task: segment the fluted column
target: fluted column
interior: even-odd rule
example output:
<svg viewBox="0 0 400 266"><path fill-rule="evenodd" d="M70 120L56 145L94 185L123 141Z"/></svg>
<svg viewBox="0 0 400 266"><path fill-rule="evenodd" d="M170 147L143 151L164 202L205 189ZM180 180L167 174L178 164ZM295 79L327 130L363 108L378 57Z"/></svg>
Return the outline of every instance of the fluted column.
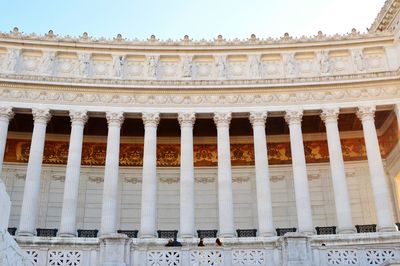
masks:
<svg viewBox="0 0 400 266"><path fill-rule="evenodd" d="M400 103L396 104L395 105L395 110L394 108L396 116L397 120L398 129L400 130Z"/></svg>
<svg viewBox="0 0 400 266"><path fill-rule="evenodd" d="M140 232L140 238L151 238L156 237L157 223L157 152L156 154L157 146L157 128L160 118L159 113L143 113L142 116L145 130L144 143L143 168L142 183L141 219Z"/></svg>
<svg viewBox="0 0 400 266"><path fill-rule="evenodd" d="M386 176L381 156L377 134L374 121L375 106L364 106L358 108L357 115L362 123L365 143L367 154L370 175L375 205L377 220L377 231L393 231L395 230L390 193L386 179Z"/></svg>
<svg viewBox="0 0 400 266"><path fill-rule="evenodd" d="M181 129L181 137L180 178L180 237L195 237L195 180L194 173L193 150L193 127L195 120L195 113L179 113L178 118Z"/></svg>
<svg viewBox="0 0 400 266"><path fill-rule="evenodd" d="M330 163L332 180L335 200L336 215L337 219L338 233L351 233L355 232L352 220L352 214L348 192L344 163L337 120L338 120L339 108L331 108L329 109L323 109L321 115L321 119L325 122L329 154Z"/></svg>
<svg viewBox="0 0 400 266"><path fill-rule="evenodd" d="M234 226L233 204L232 181L231 163L230 150L230 144L229 127L231 119L231 113L214 113L214 121L217 127L218 167L218 196L219 218L219 237L235 237Z"/></svg>
<svg viewBox="0 0 400 266"><path fill-rule="evenodd" d="M34 126L33 130L26 176L24 192L20 220L19 230L18 235L23 236L30 236L35 235L36 224L40 199L41 177L42 164L45 140L47 122L51 119L50 109L41 109L33 108L32 111L34 122Z"/></svg>
<svg viewBox="0 0 400 266"><path fill-rule="evenodd" d="M293 174L295 194L298 223L298 230L300 233L313 234L314 232L312 220L312 215L310 199L308 180L302 134L301 124L303 113L301 110L291 110L286 112L285 119L288 124L290 133L290 140L292 159Z"/></svg>
<svg viewBox="0 0 400 266"><path fill-rule="evenodd" d="M12 107L0 107L0 178L1 178L3 163L7 138L7 137L9 122L14 116L14 112L12 111Z"/></svg>
<svg viewBox="0 0 400 266"><path fill-rule="evenodd" d="M69 113L71 120L71 131L66 172L65 181L63 202L59 235L66 237L71 236L76 236L76 218L79 189L80 173L82 152L83 134L84 126L88 118L87 111L81 111L71 110Z"/></svg>
<svg viewBox="0 0 400 266"><path fill-rule="evenodd" d="M267 112L251 112L249 118L253 128L254 149L255 161L256 188L257 194L258 227L260 236L270 236L274 235L274 230L272 210L272 202L270 184L270 176L268 166L268 160L267 145L265 129L265 124L267 117Z"/></svg>
<svg viewBox="0 0 400 266"><path fill-rule="evenodd" d="M116 233L118 224L117 218L118 214L118 203L119 181L119 164L120 142L120 132L121 126L124 120L124 116L123 112L107 112L106 117L108 124L108 128L107 145L105 166L104 173L104 181L103 196L101 220L101 235L112 234Z"/></svg>

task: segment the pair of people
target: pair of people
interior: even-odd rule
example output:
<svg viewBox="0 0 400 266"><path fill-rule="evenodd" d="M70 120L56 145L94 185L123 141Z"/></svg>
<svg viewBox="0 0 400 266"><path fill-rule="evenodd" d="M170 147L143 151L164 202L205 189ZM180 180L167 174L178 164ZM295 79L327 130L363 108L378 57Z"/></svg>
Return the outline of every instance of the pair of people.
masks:
<svg viewBox="0 0 400 266"><path fill-rule="evenodd" d="M201 247L205 246L204 242L202 241L205 239L201 238L200 239L198 246ZM223 245L219 238L217 238L215 243L216 243L217 246L221 246Z"/></svg>
<svg viewBox="0 0 400 266"><path fill-rule="evenodd" d="M181 247L182 245L181 241L180 243L176 238L172 239L169 239L166 245L164 246L169 247ZM204 242L204 238L200 238L200 240L198 244L199 247L203 247L205 246ZM221 246L223 245L219 238L217 238L215 243L216 243L217 246Z"/></svg>

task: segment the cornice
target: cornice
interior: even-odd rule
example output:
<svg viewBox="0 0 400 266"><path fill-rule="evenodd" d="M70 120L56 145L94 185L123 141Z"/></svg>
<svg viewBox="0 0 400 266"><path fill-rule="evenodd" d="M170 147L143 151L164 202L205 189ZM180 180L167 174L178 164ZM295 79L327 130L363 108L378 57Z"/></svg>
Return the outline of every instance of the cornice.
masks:
<svg viewBox="0 0 400 266"><path fill-rule="evenodd" d="M16 45L21 44L25 46L34 45L42 45L59 49L63 47L72 47L75 49L90 49L88 50L101 49L130 50L185 50L219 50L242 49L284 48L296 46L317 46L332 45L332 43L361 43L388 40L393 40L393 35L388 32L371 32L361 33L355 29L348 33L341 34L327 35L319 31L316 35L308 36L293 37L286 33L282 37L274 38L257 38L254 34L245 39L226 39L220 35L216 38L211 40L202 39L198 40L191 39L189 36L185 36L181 39L177 40L160 40L153 35L149 38L145 40L123 38L120 34L113 38L97 38L90 36L86 32L79 36L63 36L55 34L50 30L46 35L41 35L34 33L27 34L16 28L9 32L0 32L0 43Z"/></svg>
<svg viewBox="0 0 400 266"><path fill-rule="evenodd" d="M376 33L381 32L390 31L389 27L392 23L393 20L396 16L400 9L400 1L398 0L386 0L385 4L384 5L371 26L369 30L369 33Z"/></svg>

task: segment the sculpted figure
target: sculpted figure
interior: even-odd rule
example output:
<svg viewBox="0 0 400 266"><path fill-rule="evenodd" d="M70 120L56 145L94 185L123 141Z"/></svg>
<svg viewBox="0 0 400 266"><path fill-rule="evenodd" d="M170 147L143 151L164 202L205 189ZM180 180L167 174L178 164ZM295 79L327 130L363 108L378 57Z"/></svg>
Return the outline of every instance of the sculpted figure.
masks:
<svg viewBox="0 0 400 266"><path fill-rule="evenodd" d="M11 72L13 72L17 69L16 68L18 61L20 53L20 50L18 49L9 49L8 57L6 60L6 71Z"/></svg>
<svg viewBox="0 0 400 266"><path fill-rule="evenodd" d="M181 69L181 73L182 77L187 78L192 76L192 69L193 65L192 62L192 58L189 56L183 56L182 61Z"/></svg>
<svg viewBox="0 0 400 266"><path fill-rule="evenodd" d="M256 55L252 55L250 58L250 73L251 77L255 78L259 78L261 73L261 63L258 56Z"/></svg>
<svg viewBox="0 0 400 266"><path fill-rule="evenodd" d="M353 52L353 58L356 68L357 71L365 71L365 62L364 57L361 51L359 50L357 50Z"/></svg>
<svg viewBox="0 0 400 266"><path fill-rule="evenodd" d="M125 64L125 57L120 55L116 55L114 56L113 57L113 76L118 77L122 77L124 62Z"/></svg>
<svg viewBox="0 0 400 266"><path fill-rule="evenodd" d="M224 56L217 56L215 65L217 74L218 79L219 78L226 78L226 72L227 68L226 64L226 60Z"/></svg>
<svg viewBox="0 0 400 266"><path fill-rule="evenodd" d="M331 62L328 53L325 51L321 51L318 55L318 61L320 68L320 73L323 74L328 74L331 70Z"/></svg>
<svg viewBox="0 0 400 266"><path fill-rule="evenodd" d="M291 53L287 55L286 54L285 66L286 74L289 75L295 75L296 69L296 67L294 55L295 54Z"/></svg>
<svg viewBox="0 0 400 266"><path fill-rule="evenodd" d="M158 63L156 58L155 56L151 56L149 59L148 64L148 73L149 77L153 77L153 78L157 77L157 67Z"/></svg>
<svg viewBox="0 0 400 266"><path fill-rule="evenodd" d="M40 73L49 75L52 73L54 66L54 65L56 58L55 52L47 52L43 54L40 66Z"/></svg>
<svg viewBox="0 0 400 266"><path fill-rule="evenodd" d="M88 77L89 76L90 64L90 55L86 53L81 53L83 54L79 54L79 75L84 77Z"/></svg>

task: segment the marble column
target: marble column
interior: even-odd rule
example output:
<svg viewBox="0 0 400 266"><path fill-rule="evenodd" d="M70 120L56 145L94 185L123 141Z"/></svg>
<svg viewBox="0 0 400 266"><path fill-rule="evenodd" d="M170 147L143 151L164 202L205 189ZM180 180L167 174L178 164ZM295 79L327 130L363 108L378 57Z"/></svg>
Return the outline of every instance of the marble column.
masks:
<svg viewBox="0 0 400 266"><path fill-rule="evenodd" d="M108 235L117 233L118 219L119 174L119 165L120 143L120 132L121 126L124 120L124 116L123 112L107 112L106 117L108 124L108 131L107 142L106 157L104 173L104 182L103 195L101 219L101 230L100 228L101 235Z"/></svg>
<svg viewBox="0 0 400 266"><path fill-rule="evenodd" d="M386 176L381 156L377 134L374 121L375 106L363 106L358 108L357 115L362 123L365 143L367 154L371 183L374 196L375 207L377 219L377 230L382 232L387 231L395 231L394 219L392 211L391 197L386 179Z"/></svg>
<svg viewBox="0 0 400 266"><path fill-rule="evenodd" d="M249 118L253 128L254 149L255 163L256 186L258 219L258 227L259 235L264 237L273 236L274 232L272 209L272 203L270 183L270 176L269 172L267 146L265 128L265 124L267 117L267 111L261 112L251 112Z"/></svg>
<svg viewBox="0 0 400 266"><path fill-rule="evenodd" d="M0 107L0 180L1 178L3 163L5 152L7 137L9 122L14 116L14 112L12 111L12 107Z"/></svg>
<svg viewBox="0 0 400 266"><path fill-rule="evenodd" d="M160 118L159 113L143 113L142 116L145 130L144 143L143 168L142 183L141 219L140 232L140 238L153 238L157 236L156 232L157 228L157 128Z"/></svg>
<svg viewBox="0 0 400 266"><path fill-rule="evenodd" d="M303 113L301 110L288 110L285 115L285 119L288 124L290 133L290 140L292 159L293 174L295 195L298 224L298 232L306 234L313 234L314 232L312 220L312 215L309 190L308 179L302 133L301 124Z"/></svg>
<svg viewBox="0 0 400 266"><path fill-rule="evenodd" d="M59 236L66 237L70 236L71 237L76 236L76 219L80 177L81 160L82 154L83 134L84 126L88 118L87 111L75 110L71 110L69 113L71 120L71 130L69 148L68 157L65 180L63 201Z"/></svg>
<svg viewBox="0 0 400 266"><path fill-rule="evenodd" d="M398 128L400 131L400 103L396 104L395 103L395 108L394 110L396 115Z"/></svg>
<svg viewBox="0 0 400 266"><path fill-rule="evenodd" d="M218 196L219 218L219 237L235 237L234 225L233 204L232 179L230 149L230 144L229 127L231 119L231 112L214 114L214 119L217 129L218 167Z"/></svg>
<svg viewBox="0 0 400 266"><path fill-rule="evenodd" d="M344 163L337 120L338 120L339 108L327 108L322 110L321 118L325 123L327 138L331 171L335 202L336 213L337 221L338 233L354 233L355 231L352 221L352 214L350 202L347 185Z"/></svg>
<svg viewBox="0 0 400 266"><path fill-rule="evenodd" d="M43 109L33 108L32 111L34 122L34 126L33 130L26 176L20 219L18 235L21 236L31 236L35 235L36 225L40 200L41 176L42 164L44 149L46 130L47 123L51 117L50 109Z"/></svg>
<svg viewBox="0 0 400 266"><path fill-rule="evenodd" d="M193 127L195 120L195 113L179 113L178 118L181 129L181 137L180 178L180 236L187 238L195 237L195 179L194 172L193 149Z"/></svg>

